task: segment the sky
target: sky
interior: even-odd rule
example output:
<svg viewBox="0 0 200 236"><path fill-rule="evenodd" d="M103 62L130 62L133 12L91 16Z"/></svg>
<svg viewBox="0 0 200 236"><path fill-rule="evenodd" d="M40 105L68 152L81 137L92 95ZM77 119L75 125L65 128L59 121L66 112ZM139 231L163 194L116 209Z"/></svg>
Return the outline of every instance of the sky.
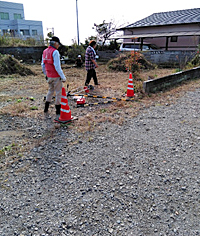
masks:
<svg viewBox="0 0 200 236"><path fill-rule="evenodd" d="M94 24L100 24L104 21L109 22L113 21L118 27L128 25L144 18L154 13L187 9L196 8L200 8L200 3L197 1L167 0L169 1L147 0L140 1L126 0L119 1L113 0L55 0L51 1L41 0L5 0L3 1L20 3L24 4L25 20L37 20L43 22L43 26L44 38L46 38L48 32L54 28L54 35L60 38L61 43L65 45L71 45L75 39L77 43L77 25L76 2L77 1L78 8L79 38L81 43L85 43L85 39L91 36L95 36L96 32L94 28Z"/></svg>

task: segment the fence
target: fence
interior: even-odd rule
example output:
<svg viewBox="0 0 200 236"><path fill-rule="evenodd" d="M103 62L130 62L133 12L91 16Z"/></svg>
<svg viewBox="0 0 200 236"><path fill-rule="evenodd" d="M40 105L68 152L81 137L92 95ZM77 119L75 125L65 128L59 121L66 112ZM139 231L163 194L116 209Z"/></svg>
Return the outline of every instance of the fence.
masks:
<svg viewBox="0 0 200 236"><path fill-rule="evenodd" d="M42 56L43 50L47 47L43 46L37 46L33 47L0 47L0 53L3 54L7 54L14 55L15 58L19 60L28 61L40 61Z"/></svg>

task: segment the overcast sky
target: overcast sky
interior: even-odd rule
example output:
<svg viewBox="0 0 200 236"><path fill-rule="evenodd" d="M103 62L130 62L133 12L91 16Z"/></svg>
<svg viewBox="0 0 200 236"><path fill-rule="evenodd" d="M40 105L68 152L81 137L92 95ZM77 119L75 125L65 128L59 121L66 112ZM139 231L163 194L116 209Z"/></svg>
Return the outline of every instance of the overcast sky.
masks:
<svg viewBox="0 0 200 236"><path fill-rule="evenodd" d="M92 35L96 35L94 28L93 30L94 23L99 24L104 21L109 22L113 19L117 26L130 24L142 19L154 13L169 11L188 9L195 8L200 8L200 4L199 1L193 1L171 0L166 1L150 0L137 1L129 0L115 1L117 0L77 0L78 4L79 33L81 43L84 43L86 38ZM38 20L43 22L44 38L47 34L47 28L49 28L48 33L53 26L55 35L59 37L62 43L66 45L71 45L73 39L77 39L76 3L76 0L55 0L51 1L41 0L7 0L7 2L12 2L21 3L24 5L25 17L26 20Z"/></svg>

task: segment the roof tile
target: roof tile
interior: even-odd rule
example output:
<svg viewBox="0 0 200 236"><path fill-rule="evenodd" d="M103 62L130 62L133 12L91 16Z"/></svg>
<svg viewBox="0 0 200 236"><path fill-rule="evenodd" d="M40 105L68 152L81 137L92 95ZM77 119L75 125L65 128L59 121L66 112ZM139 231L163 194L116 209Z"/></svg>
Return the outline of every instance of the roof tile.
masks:
<svg viewBox="0 0 200 236"><path fill-rule="evenodd" d="M141 20L137 21L136 22L125 27L124 28L144 27L148 26L167 25L176 24L195 23L200 23L200 8L195 8L193 9L181 10L165 12L155 13Z"/></svg>

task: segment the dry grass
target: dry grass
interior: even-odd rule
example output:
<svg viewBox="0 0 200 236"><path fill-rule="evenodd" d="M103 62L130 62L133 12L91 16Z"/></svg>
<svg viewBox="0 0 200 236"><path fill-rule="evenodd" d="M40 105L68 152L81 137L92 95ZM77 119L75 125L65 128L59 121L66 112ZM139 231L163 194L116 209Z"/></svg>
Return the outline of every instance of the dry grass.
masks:
<svg viewBox="0 0 200 236"><path fill-rule="evenodd" d="M75 108L76 104L70 97L69 100L69 104L73 116L78 116L78 120L74 121L73 125L69 126L69 129L74 129L80 132L90 131L101 126L99 124L106 122L116 123L120 125L128 118L137 115L140 110L153 105L170 103L174 102L176 98L184 94L188 90L194 89L200 87L199 80L198 80L185 83L177 87L163 93L153 94L150 96L140 93L136 94L136 101L130 102L114 102L110 104L79 108ZM37 118L43 113L44 105L43 99L46 94L48 87L44 75L42 74L40 65L29 66L37 75L35 76L30 75L25 77L17 75L6 76L2 76L0 80L0 100L1 104L0 109L0 114L7 114L12 116L33 117ZM101 84L99 88L95 88L91 93L101 95L121 98L126 92L129 77L129 73L109 71L105 65L100 65L96 71L99 82ZM69 68L69 65L64 65L62 66L68 82L64 84L65 88L68 83L70 91L79 87L83 87L85 81L86 73L85 69ZM147 80L149 76L157 78L174 73L175 69L157 69L146 71L140 73L141 80L135 82L137 88L141 88L142 84L142 81ZM86 98L87 103L97 102L101 100L92 98ZM54 105L51 105L50 112L54 115L55 112Z"/></svg>
<svg viewBox="0 0 200 236"><path fill-rule="evenodd" d="M102 129L102 123L112 123L122 125L128 119L135 116L144 109L152 105L156 106L174 103L178 97L183 96L187 90L193 90L200 87L199 80L195 80L183 84L165 92L148 95L141 93L136 93L136 97L134 101L129 102L121 101L101 105L76 108L76 102L69 96L69 105L73 116L77 116L79 118L67 126L68 129L78 133L82 133L87 141L92 141L90 131ZM44 103L43 99L47 92L48 88L44 75L42 74L40 65L31 65L31 70L35 72L36 76L4 75L0 77L0 114L5 114L10 116L29 117L38 119L42 119L46 122L45 118L43 115ZM4 144L3 150L0 150L0 167L6 168L10 165L24 158L24 153L27 153L31 148L44 144L45 140L53 138L55 133L55 129L60 128L53 125L52 119L52 125L41 138L35 139L30 137L28 141L22 134L26 131L15 130L15 127L8 132L1 133L3 142L4 136L10 136L10 145ZM101 86L89 92L97 95L121 98L126 93L129 77L129 73L109 71L105 65L100 65L96 72ZM85 81L86 73L85 69L70 68L66 65L62 66L68 82L64 84L65 88L68 83L70 91L79 87L83 87ZM142 85L142 81L147 79L149 76L157 78L176 72L174 69L157 69L150 71L143 71L140 75L140 79L134 82L138 87ZM53 101L50 107L50 114L54 119L55 111ZM87 103L102 101L102 99L86 98ZM79 141L78 140L72 141L71 146ZM25 171L24 169L19 171Z"/></svg>

